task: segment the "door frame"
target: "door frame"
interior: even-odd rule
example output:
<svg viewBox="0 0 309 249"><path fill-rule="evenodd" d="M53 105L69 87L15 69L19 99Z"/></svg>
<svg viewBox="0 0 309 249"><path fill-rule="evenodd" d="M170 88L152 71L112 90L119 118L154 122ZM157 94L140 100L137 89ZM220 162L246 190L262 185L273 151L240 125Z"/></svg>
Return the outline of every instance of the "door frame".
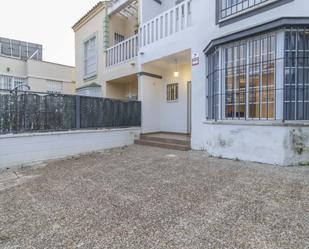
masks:
<svg viewBox="0 0 309 249"><path fill-rule="evenodd" d="M192 128L192 81L188 81L187 84L187 131L190 135L191 134Z"/></svg>

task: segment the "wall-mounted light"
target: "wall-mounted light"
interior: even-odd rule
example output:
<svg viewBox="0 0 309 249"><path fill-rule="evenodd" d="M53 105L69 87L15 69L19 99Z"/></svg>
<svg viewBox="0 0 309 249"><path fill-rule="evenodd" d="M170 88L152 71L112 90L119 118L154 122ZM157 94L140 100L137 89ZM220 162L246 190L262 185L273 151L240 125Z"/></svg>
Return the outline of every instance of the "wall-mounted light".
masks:
<svg viewBox="0 0 309 249"><path fill-rule="evenodd" d="M178 62L176 58L175 60L175 66L174 77L177 78L179 77L178 64Z"/></svg>

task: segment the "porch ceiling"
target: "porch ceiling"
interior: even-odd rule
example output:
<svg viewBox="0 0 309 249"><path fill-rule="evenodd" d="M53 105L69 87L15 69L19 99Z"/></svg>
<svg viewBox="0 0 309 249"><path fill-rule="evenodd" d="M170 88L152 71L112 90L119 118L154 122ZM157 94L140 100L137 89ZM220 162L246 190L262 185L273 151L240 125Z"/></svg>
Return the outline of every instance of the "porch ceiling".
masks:
<svg viewBox="0 0 309 249"><path fill-rule="evenodd" d="M138 82L138 79L137 74L134 74L130 75L116 79L108 81L106 82L109 84L124 84Z"/></svg>
<svg viewBox="0 0 309 249"><path fill-rule="evenodd" d="M177 60L178 65L190 64L191 62L191 51L190 49L188 50L182 51L153 61L148 63L144 64L144 66L148 66L155 67L160 69L164 69L175 68L175 61Z"/></svg>
<svg viewBox="0 0 309 249"><path fill-rule="evenodd" d="M138 1L136 0L125 0L127 1L121 0L111 0L109 4L109 15L119 14L126 18L136 15L136 14L138 11Z"/></svg>

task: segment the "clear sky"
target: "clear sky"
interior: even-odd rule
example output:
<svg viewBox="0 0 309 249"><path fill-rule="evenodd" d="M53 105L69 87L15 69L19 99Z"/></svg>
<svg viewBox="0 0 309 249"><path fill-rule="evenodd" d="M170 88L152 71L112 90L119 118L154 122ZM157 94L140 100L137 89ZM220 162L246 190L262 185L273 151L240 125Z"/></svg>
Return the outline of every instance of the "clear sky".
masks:
<svg viewBox="0 0 309 249"><path fill-rule="evenodd" d="M74 44L74 33L72 29L73 24L97 3L100 0L1 0L0 29L0 37L3 37L43 44L43 59L48 61L70 65L75 65Z"/></svg>

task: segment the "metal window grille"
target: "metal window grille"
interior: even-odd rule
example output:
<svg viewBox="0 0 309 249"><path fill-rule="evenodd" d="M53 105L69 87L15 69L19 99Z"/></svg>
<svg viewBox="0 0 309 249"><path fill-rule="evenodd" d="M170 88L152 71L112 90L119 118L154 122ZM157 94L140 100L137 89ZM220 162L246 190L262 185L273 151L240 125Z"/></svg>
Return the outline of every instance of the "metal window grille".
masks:
<svg viewBox="0 0 309 249"><path fill-rule="evenodd" d="M174 83L172 84L168 84L167 87L167 101L174 101L178 100L178 83Z"/></svg>
<svg viewBox="0 0 309 249"><path fill-rule="evenodd" d="M47 92L49 93L58 94L62 94L63 92L63 82L59 81L49 80L47 80L48 88Z"/></svg>
<svg viewBox="0 0 309 249"><path fill-rule="evenodd" d="M287 120L309 120L309 28L292 28L285 31L285 54L284 73L285 77L284 82L284 118Z"/></svg>
<svg viewBox="0 0 309 249"><path fill-rule="evenodd" d="M208 61L208 71L209 73L207 77L208 86L207 89L208 94L207 96L208 110L208 114L207 118L210 119L215 119L215 120L219 119L219 97L220 99L219 78L220 71L219 64L219 50L216 50L209 56Z"/></svg>
<svg viewBox="0 0 309 249"><path fill-rule="evenodd" d="M208 111L208 119L275 119L275 78L276 56L276 37L274 33L257 37L251 39L230 44L214 51L208 58L208 91L207 95ZM219 60L221 57L221 64Z"/></svg>
<svg viewBox="0 0 309 249"><path fill-rule="evenodd" d="M221 0L221 3L220 16L222 19L231 16L240 12L254 7L266 2L270 2L272 0Z"/></svg>
<svg viewBox="0 0 309 249"><path fill-rule="evenodd" d="M24 84L27 84L27 79L22 77L17 77L5 75L0 75L0 89L3 90L12 90L17 87ZM22 90L24 89L20 89L18 90Z"/></svg>

